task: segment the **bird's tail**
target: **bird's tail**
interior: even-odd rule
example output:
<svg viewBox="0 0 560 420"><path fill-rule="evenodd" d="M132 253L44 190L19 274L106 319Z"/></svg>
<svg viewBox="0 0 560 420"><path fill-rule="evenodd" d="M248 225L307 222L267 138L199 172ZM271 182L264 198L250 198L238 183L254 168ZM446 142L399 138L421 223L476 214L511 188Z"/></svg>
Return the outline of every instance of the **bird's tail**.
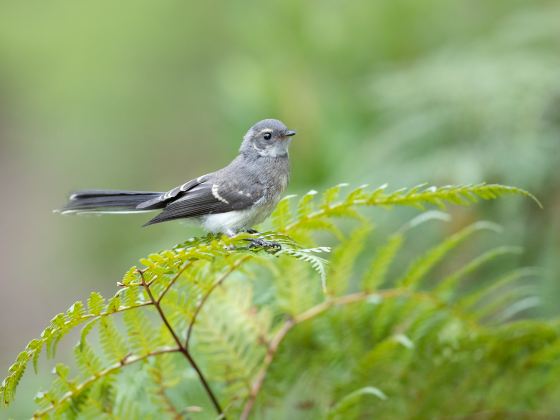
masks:
<svg viewBox="0 0 560 420"><path fill-rule="evenodd" d="M65 207L56 211L62 214L77 213L133 213L147 211L135 208L141 203L157 197L163 193L159 192L127 191L123 190L82 190L71 195L68 202Z"/></svg>

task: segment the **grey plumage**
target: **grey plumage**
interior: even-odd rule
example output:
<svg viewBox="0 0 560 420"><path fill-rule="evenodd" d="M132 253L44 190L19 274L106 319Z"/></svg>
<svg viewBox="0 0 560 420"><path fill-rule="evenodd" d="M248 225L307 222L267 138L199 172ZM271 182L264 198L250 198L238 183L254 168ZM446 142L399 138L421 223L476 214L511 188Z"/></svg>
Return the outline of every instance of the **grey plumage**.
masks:
<svg viewBox="0 0 560 420"><path fill-rule="evenodd" d="M67 205L61 211L61 213L83 212L105 209L110 209L114 211L135 209L138 204L154 198L160 196L160 192L127 191L123 190L84 190L72 194Z"/></svg>
<svg viewBox="0 0 560 420"><path fill-rule="evenodd" d="M263 220L269 215L278 202L289 181L289 164L288 149L291 138L295 133L278 120L268 119L259 122L249 129L244 137L238 156L228 165L222 169L191 180L165 193L155 192L99 190L80 191L72 195L69 202L61 212L139 212L162 209L160 213L144 225L150 225L176 219L195 219L200 221L207 230L232 234L242 229L246 229Z"/></svg>

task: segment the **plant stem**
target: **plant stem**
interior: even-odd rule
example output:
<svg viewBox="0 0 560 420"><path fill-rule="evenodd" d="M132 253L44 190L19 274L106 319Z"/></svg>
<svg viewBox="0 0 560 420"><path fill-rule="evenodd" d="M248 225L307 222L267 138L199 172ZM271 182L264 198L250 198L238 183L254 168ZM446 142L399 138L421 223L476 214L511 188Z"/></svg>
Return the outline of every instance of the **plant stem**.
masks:
<svg viewBox="0 0 560 420"><path fill-rule="evenodd" d="M183 272L195 261L191 259L186 263L183 266L172 279L165 288L157 300L157 303L160 304L163 298L177 280L183 273Z"/></svg>
<svg viewBox="0 0 560 420"><path fill-rule="evenodd" d="M137 270L140 274L143 285L151 301L155 307L159 315L178 347L178 352L182 353L197 374L202 385L216 410L221 418L225 418L223 411L217 399L203 373L195 361L186 347L182 343L164 313L162 309L159 301L155 299L149 286L145 281L143 271Z"/></svg>
<svg viewBox="0 0 560 420"><path fill-rule="evenodd" d="M263 365L257 374L254 381L247 401L240 418L244 420L248 419L253 408L259 393L263 386L269 368L272 363L281 343L292 328L301 323L314 318L323 313L330 308L334 306L345 305L364 301L373 297L383 297L381 298L395 297L410 293L410 290L404 289L389 289L372 293L360 292L327 300L290 319L286 320L270 342L268 346L267 353L264 360Z"/></svg>

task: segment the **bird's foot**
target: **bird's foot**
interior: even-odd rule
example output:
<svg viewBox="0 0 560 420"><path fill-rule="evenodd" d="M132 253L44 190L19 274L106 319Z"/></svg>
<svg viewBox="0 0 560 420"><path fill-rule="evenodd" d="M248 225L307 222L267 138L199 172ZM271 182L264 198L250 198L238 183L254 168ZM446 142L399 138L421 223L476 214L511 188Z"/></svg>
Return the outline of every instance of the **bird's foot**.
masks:
<svg viewBox="0 0 560 420"><path fill-rule="evenodd" d="M250 234L255 234L260 233L257 230L253 229L246 229L245 231Z"/></svg>
<svg viewBox="0 0 560 420"><path fill-rule="evenodd" d="M275 253L281 250L282 247L280 243L266 240L261 238L250 238L246 240L249 242L249 249L261 248L270 253Z"/></svg>

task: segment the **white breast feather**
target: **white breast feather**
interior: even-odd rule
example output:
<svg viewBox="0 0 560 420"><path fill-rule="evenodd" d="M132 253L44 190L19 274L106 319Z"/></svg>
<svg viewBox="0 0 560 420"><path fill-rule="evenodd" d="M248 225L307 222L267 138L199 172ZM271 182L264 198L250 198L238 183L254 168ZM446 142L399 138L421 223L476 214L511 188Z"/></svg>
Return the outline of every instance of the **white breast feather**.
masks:
<svg viewBox="0 0 560 420"><path fill-rule="evenodd" d="M262 208L254 207L249 209L233 211L223 213L207 215L201 218L203 227L208 231L216 233L221 232L227 233L236 232L242 229L248 228L262 221Z"/></svg>

